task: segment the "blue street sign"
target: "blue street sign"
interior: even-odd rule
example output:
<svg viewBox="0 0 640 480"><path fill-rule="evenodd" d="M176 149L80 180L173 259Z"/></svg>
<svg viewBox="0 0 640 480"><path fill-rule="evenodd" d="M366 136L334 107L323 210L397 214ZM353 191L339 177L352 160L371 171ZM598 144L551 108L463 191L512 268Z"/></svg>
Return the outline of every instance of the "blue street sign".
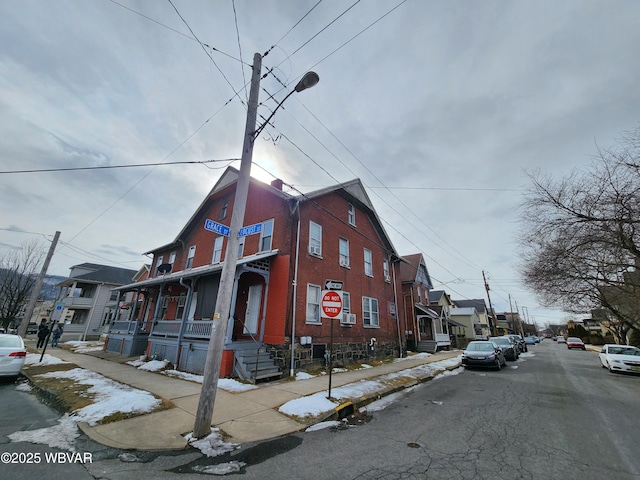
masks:
<svg viewBox="0 0 640 480"><path fill-rule="evenodd" d="M209 219L207 219L204 224L204 228L215 233L228 237L230 233L230 229L229 227Z"/></svg>
<svg viewBox="0 0 640 480"><path fill-rule="evenodd" d="M239 230L238 237L242 237L254 234L260 233L262 229L262 225L263 224L259 223L258 224L254 224L249 226L243 227Z"/></svg>

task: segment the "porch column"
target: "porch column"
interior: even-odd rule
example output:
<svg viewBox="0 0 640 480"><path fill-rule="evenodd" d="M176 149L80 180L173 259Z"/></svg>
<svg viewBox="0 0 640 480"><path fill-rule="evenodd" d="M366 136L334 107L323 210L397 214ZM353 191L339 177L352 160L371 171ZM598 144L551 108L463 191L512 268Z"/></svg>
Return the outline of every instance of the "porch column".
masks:
<svg viewBox="0 0 640 480"><path fill-rule="evenodd" d="M236 271L234 278L234 282L232 292L231 304L226 332L225 345L231 343L232 343L233 330L236 305L239 280L242 273L244 273L242 269Z"/></svg>

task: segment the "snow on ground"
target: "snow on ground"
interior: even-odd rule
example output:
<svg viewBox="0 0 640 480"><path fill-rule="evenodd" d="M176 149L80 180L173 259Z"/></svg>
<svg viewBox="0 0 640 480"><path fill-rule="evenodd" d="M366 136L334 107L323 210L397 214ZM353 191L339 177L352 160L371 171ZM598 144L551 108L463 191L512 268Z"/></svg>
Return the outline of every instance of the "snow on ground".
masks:
<svg viewBox="0 0 640 480"><path fill-rule="evenodd" d="M65 364L70 363L60 359L49 354L44 354L40 362L41 355L40 353L36 354L27 353L25 360L25 366L34 365L41 366L61 364Z"/></svg>
<svg viewBox="0 0 640 480"><path fill-rule="evenodd" d="M90 386L87 391L92 397L93 403L75 411L64 415L55 426L36 430L16 432L8 436L11 441L43 444L62 449L73 451L74 440L79 436L77 422L86 422L91 425L95 425L102 419L117 412L128 413L143 413L152 411L162 402L148 392L140 390L124 385L82 368L76 368L71 370L51 372L39 375L46 378L63 378L70 379L77 383ZM45 355L46 364L67 363L49 355ZM36 357L35 360L39 360L40 355L27 354L27 360L35 364L40 364L31 357Z"/></svg>
<svg viewBox="0 0 640 480"><path fill-rule="evenodd" d="M461 362L461 355L452 358L403 370L395 373L384 375L371 380L363 380L332 389L331 395L337 402L332 401L327 398L329 392L325 391L286 402L279 408L280 412L287 415L301 417L316 417L333 410L342 400L361 397L365 395L379 391L384 387L386 382L400 378L423 378L430 375L434 375L448 367L456 366ZM459 372L450 372L446 373L442 372L433 379L441 378L450 374L454 375ZM383 408L394 400L390 400L389 403L375 405L371 408L383 406L379 409Z"/></svg>
<svg viewBox="0 0 640 480"><path fill-rule="evenodd" d="M103 351L104 347L104 341L68 341L64 342L60 341L59 346L63 345L67 347L74 353L86 353L98 351Z"/></svg>

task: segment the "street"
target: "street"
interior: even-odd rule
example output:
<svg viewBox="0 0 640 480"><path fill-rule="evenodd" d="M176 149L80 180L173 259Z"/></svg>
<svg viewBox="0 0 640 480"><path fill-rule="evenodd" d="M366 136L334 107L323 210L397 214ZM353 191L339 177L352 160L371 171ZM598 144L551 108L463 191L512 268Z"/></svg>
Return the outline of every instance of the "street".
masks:
<svg viewBox="0 0 640 480"><path fill-rule="evenodd" d="M1 468L12 478L73 478L138 479L203 478L197 469L223 468L231 462L245 463L240 472L227 474L227 478L260 479L570 479L582 480L608 478L619 480L640 479L640 462L636 453L640 438L640 376L611 374L601 367L596 352L571 350L550 340L529 348L530 352L500 371L471 370L429 382L406 392L387 408L360 416L360 425L329 428L292 435L242 447L224 456L208 458L193 450L178 452L123 452L98 445L80 436L76 444L76 452L92 454L92 462L27 465L6 464ZM34 395L16 391L12 384L0 384L3 408L0 414L0 435L3 452L43 453L54 450L45 446L25 443L7 443L7 435L12 431L54 425L60 415L39 402Z"/></svg>

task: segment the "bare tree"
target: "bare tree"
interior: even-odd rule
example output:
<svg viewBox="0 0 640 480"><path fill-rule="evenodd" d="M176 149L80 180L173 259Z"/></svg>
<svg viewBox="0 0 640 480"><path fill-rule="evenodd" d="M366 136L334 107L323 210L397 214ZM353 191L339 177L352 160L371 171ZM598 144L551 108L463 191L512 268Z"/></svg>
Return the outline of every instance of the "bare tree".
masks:
<svg viewBox="0 0 640 480"><path fill-rule="evenodd" d="M19 314L28 300L37 277L37 273L42 262L45 252L38 241L24 242L20 248L10 251L0 258L0 325L6 328Z"/></svg>
<svg viewBox="0 0 640 480"><path fill-rule="evenodd" d="M624 135L617 147L606 150L599 149L593 162L588 168L573 173L559 180L555 180L539 171L529 174L532 183L524 202L520 243L523 250L521 269L524 281L536 292L542 301L570 312L578 313L602 308L618 323L640 330L640 261L640 129ZM617 334L624 334L624 327Z"/></svg>

